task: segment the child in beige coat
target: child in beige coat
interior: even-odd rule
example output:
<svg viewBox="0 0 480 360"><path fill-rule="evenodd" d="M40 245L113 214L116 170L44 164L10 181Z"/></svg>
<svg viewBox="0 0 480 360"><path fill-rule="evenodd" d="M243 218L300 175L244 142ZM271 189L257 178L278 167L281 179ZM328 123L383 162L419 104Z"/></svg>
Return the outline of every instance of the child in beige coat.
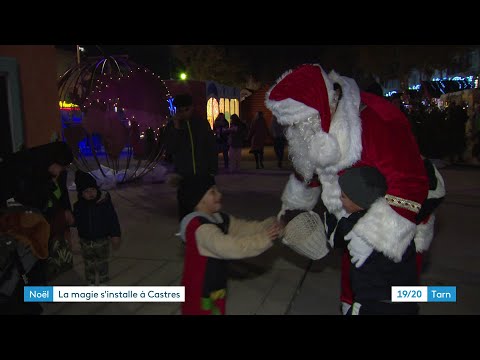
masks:
<svg viewBox="0 0 480 360"><path fill-rule="evenodd" d="M214 177L209 175L201 176L197 175L182 179L179 190L179 202L192 211L182 219L180 226L181 237L185 242L185 253L182 283L185 288L185 301L182 305L182 315L206 315L215 314L224 315L225 311L228 265L228 259L238 259L256 256L264 252L273 245L273 241L281 235L282 227L273 216L261 221L245 220L220 212L222 195L216 187Z"/></svg>

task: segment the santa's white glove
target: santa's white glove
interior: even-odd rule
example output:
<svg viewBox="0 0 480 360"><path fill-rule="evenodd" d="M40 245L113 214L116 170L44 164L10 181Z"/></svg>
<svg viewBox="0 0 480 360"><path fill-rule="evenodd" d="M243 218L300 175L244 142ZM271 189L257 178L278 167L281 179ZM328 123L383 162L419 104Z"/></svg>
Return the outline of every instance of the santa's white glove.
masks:
<svg viewBox="0 0 480 360"><path fill-rule="evenodd" d="M347 247L351 256L351 261L357 268L361 267L374 250L368 243L358 236L352 231L345 236L345 240L349 242L348 243Z"/></svg>

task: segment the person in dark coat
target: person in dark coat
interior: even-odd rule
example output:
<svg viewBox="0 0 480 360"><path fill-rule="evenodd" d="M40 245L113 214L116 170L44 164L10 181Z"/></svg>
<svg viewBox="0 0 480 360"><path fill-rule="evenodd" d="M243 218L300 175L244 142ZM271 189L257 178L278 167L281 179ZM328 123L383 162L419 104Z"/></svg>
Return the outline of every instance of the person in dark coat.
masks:
<svg viewBox="0 0 480 360"><path fill-rule="evenodd" d="M194 175L216 175L218 171L218 155L216 142L214 133L207 119L194 117L193 99L191 95L187 94L180 94L175 96L173 104L176 108L176 113L165 127L161 141L164 145L166 150L166 154L172 158L175 175L171 178L179 178ZM182 207L178 199L178 194L177 192L178 210L179 222L187 212ZM173 185L177 184L179 180L173 180Z"/></svg>
<svg viewBox="0 0 480 360"><path fill-rule="evenodd" d="M109 268L110 242L115 249L119 247L120 243L121 230L117 214L115 210L109 193L100 190L94 177L88 173L78 170L75 172L75 182L78 194L78 200L74 205L75 224L77 228L80 239L80 244L85 266L85 278L90 285L96 285L96 276L98 272L99 284L105 283L109 281Z"/></svg>
<svg viewBox="0 0 480 360"><path fill-rule="evenodd" d="M39 210L49 217L50 216L49 205L55 185L54 182L57 182L61 188L66 187L66 167L73 162L73 155L69 145L64 142L54 142L27 149L8 155L0 165L3 176L2 175L1 198L2 204L9 199L13 198L18 202L25 206L30 206ZM70 209L70 205L67 192L63 192L61 199L64 209Z"/></svg>
<svg viewBox="0 0 480 360"><path fill-rule="evenodd" d="M218 153L222 153L224 161L224 168L227 169L229 168L229 144L228 140L229 140L230 125L226 118L224 113L220 113L217 117L214 122L213 128L216 138Z"/></svg>
<svg viewBox="0 0 480 360"><path fill-rule="evenodd" d="M254 155L256 163L256 169L264 168L263 160L264 158L264 147L266 138L268 135L268 130L265 118L262 111L258 111L253 121L247 137L251 143L251 147L250 152Z"/></svg>
<svg viewBox="0 0 480 360"><path fill-rule="evenodd" d="M230 167L229 169L230 173L237 173L240 169L241 156L242 148L248 132L246 125L242 121L237 114L231 114L231 121L230 128L228 143L229 141L229 151Z"/></svg>
<svg viewBox="0 0 480 360"><path fill-rule="evenodd" d="M65 239L65 233L73 220L66 182L67 176L67 167L73 160L73 156L70 146L64 142L53 142L12 153L6 156L0 164L1 175L0 198L0 206L7 213L15 209L22 209L23 213L17 211L19 216L39 216L43 218L45 231L37 231L32 235L46 237L45 253L40 256L20 243L16 244L16 251L20 258L23 269L14 270L13 276L8 275L8 279L17 279L13 292L9 290L4 293L8 297L8 313L15 314L40 314L43 310L38 303L25 304L23 300L23 285L36 286L46 285L52 273L52 266L58 265L58 261L62 260L64 264L71 266L72 257L69 245ZM25 278L14 274L19 271L25 271ZM5 229L9 234L19 229ZM1 285L7 285L2 281ZM33 241L33 237L28 240ZM6 304L3 308L7 309Z"/></svg>
<svg viewBox="0 0 480 360"><path fill-rule="evenodd" d="M277 117L273 115L271 125L271 134L273 138L273 145L276 157L277 157L277 165L281 169L284 156L285 147L287 142L285 135L285 127L278 123Z"/></svg>
<svg viewBox="0 0 480 360"><path fill-rule="evenodd" d="M69 145L61 140L23 150L13 154L9 160L10 164L7 170L9 174L7 189L9 193L1 197L14 198L19 204L37 209L43 214L50 225L49 254L48 259L43 260L48 279L52 279L61 273L73 268L73 257L70 244L67 240L69 228L74 222L67 186L67 168L73 161L73 154Z"/></svg>

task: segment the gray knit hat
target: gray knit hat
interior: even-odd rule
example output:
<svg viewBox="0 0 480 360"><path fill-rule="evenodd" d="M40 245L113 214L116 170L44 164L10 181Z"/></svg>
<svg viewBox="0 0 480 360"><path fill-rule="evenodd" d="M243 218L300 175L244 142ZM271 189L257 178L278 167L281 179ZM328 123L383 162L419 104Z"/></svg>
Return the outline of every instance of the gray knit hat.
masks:
<svg viewBox="0 0 480 360"><path fill-rule="evenodd" d="M342 190L348 197L352 201L363 209L367 209L372 205L374 201L381 197L385 196L387 188L386 180L382 174L374 167L356 167L345 170L339 177L339 184Z"/></svg>

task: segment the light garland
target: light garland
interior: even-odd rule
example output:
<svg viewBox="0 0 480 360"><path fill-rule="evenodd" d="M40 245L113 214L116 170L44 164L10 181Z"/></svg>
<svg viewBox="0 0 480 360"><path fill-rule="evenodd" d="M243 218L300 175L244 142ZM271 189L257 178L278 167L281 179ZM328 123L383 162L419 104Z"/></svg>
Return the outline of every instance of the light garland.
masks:
<svg viewBox="0 0 480 360"><path fill-rule="evenodd" d="M150 73L153 76L160 80L161 80L162 84L165 88L169 111L172 113L173 105L173 98L167 85L163 79L160 79L160 76L156 75L148 69L146 68L141 69L140 67L136 67L138 72L142 71L146 73ZM87 100L97 93L101 93L102 84L103 86L109 88L108 84L103 85L105 84L99 79L96 80L100 82L100 87L97 85L98 90L94 90L90 92L90 95L85 99ZM88 101L87 103L82 106L83 110L86 110L93 105L92 101ZM102 105L110 105L112 102L112 98L107 101L102 101ZM125 78L130 78L130 74L119 78L118 79L119 82ZM117 97L115 105L121 103L121 99ZM122 106L122 111L126 112L129 110ZM100 99L97 98L97 104L100 103ZM133 70L130 70L129 73L133 73ZM109 78L113 81L113 76ZM102 75L106 75L104 72ZM128 119L128 117L125 118Z"/></svg>
<svg viewBox="0 0 480 360"><path fill-rule="evenodd" d="M167 103L166 111L171 113L165 115L165 121L160 120L163 124L156 124L164 128L168 119L168 115L172 115L173 98L167 84L159 75L145 67L122 62L122 70L115 59L115 67L110 64L110 72L106 71L107 58L99 61L95 61L90 64L77 64L71 71L67 71L64 75L70 74L68 78L63 78L59 84L60 99L68 94L81 94L88 91L88 96L85 96L83 101L80 99L76 99L81 102L74 109L84 112L88 111L92 107L103 107L104 111L114 110L117 114L120 110L124 113L121 120L129 129L132 125L132 121L136 120L135 115L129 115L129 111L128 107L124 106L120 97L112 98L102 98L104 91L111 88L112 83L107 83L115 80L117 85L126 79L130 79L136 73L150 74L156 81L160 80ZM64 101L60 103L60 107L64 109L71 109L66 107L67 102ZM84 87L76 88L86 83L91 85L87 90ZM101 66L101 72L95 71Z"/></svg>

